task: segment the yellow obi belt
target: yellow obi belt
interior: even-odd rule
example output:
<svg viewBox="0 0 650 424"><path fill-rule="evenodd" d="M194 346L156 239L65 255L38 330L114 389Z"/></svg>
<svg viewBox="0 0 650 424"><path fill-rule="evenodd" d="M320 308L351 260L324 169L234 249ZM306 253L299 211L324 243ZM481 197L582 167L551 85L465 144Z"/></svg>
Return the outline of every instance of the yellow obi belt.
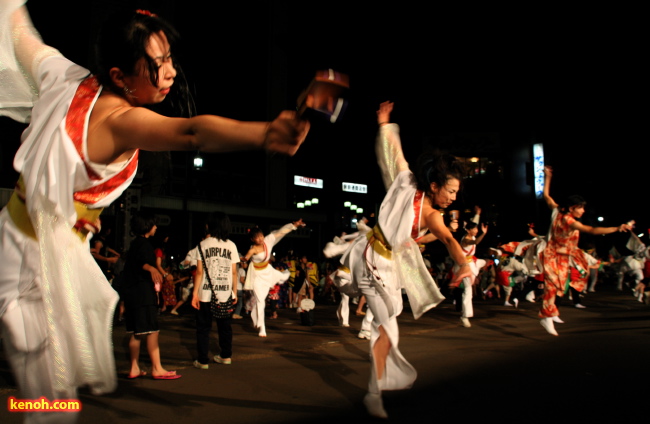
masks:
<svg viewBox="0 0 650 424"><path fill-rule="evenodd" d="M21 176L16 185L16 187L6 207L12 220L19 229L26 235L35 240L37 239L36 234L29 216L27 212L24 193L24 183ZM97 225L98 220L103 208L91 209L87 205L74 200L74 204L78 220L72 228L73 232L78 235L81 241L85 241L89 232L97 233L99 229Z"/></svg>
<svg viewBox="0 0 650 424"><path fill-rule="evenodd" d="M266 262L253 263L254 268L258 270L261 270L266 268L269 262L268 261L264 261Z"/></svg>
<svg viewBox="0 0 650 424"><path fill-rule="evenodd" d="M372 231L368 232L366 236L368 240L368 244L372 246L373 250L378 254L386 259L391 260L392 258L392 251L391 246L387 243L379 225L378 224L373 227Z"/></svg>

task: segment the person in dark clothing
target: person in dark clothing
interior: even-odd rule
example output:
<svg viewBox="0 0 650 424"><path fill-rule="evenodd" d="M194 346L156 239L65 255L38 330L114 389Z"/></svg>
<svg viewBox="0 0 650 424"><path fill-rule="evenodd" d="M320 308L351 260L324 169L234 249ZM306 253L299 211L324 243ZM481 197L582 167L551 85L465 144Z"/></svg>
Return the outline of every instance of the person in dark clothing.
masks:
<svg viewBox="0 0 650 424"><path fill-rule="evenodd" d="M149 238L155 234L157 228L153 219L136 215L131 222L131 228L136 237L132 242L126 256L124 271L124 285L122 293L125 304L125 319L126 331L132 334L129 341L130 361L130 371L127 378L136 378L147 374L140 367L138 362L141 342L145 341L151 362L151 374L154 379L176 379L182 377L174 371L167 371L161 364L158 338L159 334L158 315L158 300L156 286L160 287L163 278L156 266L154 248Z"/></svg>

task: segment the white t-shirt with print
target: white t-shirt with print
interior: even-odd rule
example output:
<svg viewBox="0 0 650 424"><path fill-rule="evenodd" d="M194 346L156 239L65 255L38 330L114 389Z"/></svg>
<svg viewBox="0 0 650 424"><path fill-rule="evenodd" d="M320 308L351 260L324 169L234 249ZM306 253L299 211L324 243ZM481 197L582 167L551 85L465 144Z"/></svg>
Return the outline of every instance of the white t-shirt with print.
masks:
<svg viewBox="0 0 650 424"><path fill-rule="evenodd" d="M199 254L197 259L201 261L204 260L215 292L219 301L223 302L227 301L233 290L233 266L240 262L240 257L236 245L230 240L225 241L217 239L213 237L209 237L201 242L199 245L203 253L203 260ZM199 292L199 300L202 302L210 302L212 297L212 291L206 275L206 269L203 267L203 279ZM236 294L236 285L235 287L235 296Z"/></svg>

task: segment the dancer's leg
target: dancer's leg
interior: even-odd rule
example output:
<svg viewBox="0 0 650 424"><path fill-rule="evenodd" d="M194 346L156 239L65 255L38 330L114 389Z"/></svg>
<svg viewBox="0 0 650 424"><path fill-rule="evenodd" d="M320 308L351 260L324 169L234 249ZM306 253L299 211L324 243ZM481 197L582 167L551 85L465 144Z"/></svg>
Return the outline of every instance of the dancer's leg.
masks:
<svg viewBox="0 0 650 424"><path fill-rule="evenodd" d="M349 326L349 296L341 292L341 300L338 307L337 312L337 316L339 321L339 325L341 325L345 327Z"/></svg>

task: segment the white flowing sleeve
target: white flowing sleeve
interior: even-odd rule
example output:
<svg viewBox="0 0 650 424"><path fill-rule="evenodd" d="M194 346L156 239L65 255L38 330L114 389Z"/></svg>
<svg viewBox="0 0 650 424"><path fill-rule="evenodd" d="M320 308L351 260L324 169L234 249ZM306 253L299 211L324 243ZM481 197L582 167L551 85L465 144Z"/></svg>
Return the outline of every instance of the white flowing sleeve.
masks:
<svg viewBox="0 0 650 424"><path fill-rule="evenodd" d="M630 236L628 241L626 244L626 248L633 252L634 252L635 255L640 254L642 254L646 248L646 247L643 243L636 235L631 232L630 231Z"/></svg>
<svg viewBox="0 0 650 424"><path fill-rule="evenodd" d="M40 36L34 27L24 4L26 0L0 0L0 116L6 116L23 123L28 123L31 118L31 110L34 102L38 97L38 80L37 73L39 65L45 58L61 54L55 49L44 44Z"/></svg>
<svg viewBox="0 0 650 424"><path fill-rule="evenodd" d="M395 268L399 276L399 280L406 291L414 318L417 320L427 311L441 303L446 298L442 294L438 286L427 269L422 255L417 244L413 239L407 239L404 243L394 248L393 253L394 256L393 261L398 264Z"/></svg>
<svg viewBox="0 0 650 424"><path fill-rule="evenodd" d="M362 234L363 235L367 234L368 232L372 230L364 221L360 221L358 222L357 223L358 233Z"/></svg>
<svg viewBox="0 0 650 424"><path fill-rule="evenodd" d="M399 132L399 126L396 124L388 124L380 126L376 142L376 154L382 177L386 189L387 191L399 173L409 169L408 163L405 159L403 154Z"/></svg>
<svg viewBox="0 0 650 424"><path fill-rule="evenodd" d="M524 274L528 274L528 270L525 264L524 263L519 261L512 258L511 261L513 268L514 271L518 271L524 273Z"/></svg>
<svg viewBox="0 0 650 424"><path fill-rule="evenodd" d="M278 229L273 231L265 237L265 240L271 248L281 240L284 236L297 228L291 222Z"/></svg>
<svg viewBox="0 0 650 424"><path fill-rule="evenodd" d="M359 233L360 232L356 232L354 233L345 235L340 238L336 237L335 236L334 242L337 244L343 244L358 237ZM336 240L340 240L340 242L339 242Z"/></svg>

